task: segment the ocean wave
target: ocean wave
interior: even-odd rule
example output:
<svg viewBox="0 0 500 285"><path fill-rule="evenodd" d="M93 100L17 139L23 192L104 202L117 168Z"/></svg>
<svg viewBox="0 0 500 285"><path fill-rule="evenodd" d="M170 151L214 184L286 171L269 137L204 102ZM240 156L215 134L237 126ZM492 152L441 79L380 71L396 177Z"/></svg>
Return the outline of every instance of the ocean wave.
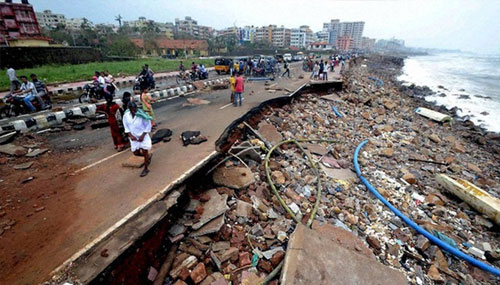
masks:
<svg viewBox="0 0 500 285"><path fill-rule="evenodd" d="M474 123L494 132L500 132L500 94L500 56L478 56L467 54L438 54L434 55L410 57L406 59L402 74L398 79L407 83L422 86L428 86L435 94L425 97L425 99L438 105L443 105L451 110L454 106L462 110L458 112L458 116L469 116Z"/></svg>

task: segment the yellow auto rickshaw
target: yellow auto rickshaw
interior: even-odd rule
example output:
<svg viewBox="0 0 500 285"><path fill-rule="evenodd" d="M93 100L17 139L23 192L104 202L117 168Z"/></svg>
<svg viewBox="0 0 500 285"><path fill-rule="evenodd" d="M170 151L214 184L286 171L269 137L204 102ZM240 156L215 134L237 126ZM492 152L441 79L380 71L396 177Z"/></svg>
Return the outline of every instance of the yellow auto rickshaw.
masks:
<svg viewBox="0 0 500 285"><path fill-rule="evenodd" d="M225 58L219 58L215 59L215 70L218 74L225 73L227 73L226 74L230 72L230 68L232 61L231 59Z"/></svg>

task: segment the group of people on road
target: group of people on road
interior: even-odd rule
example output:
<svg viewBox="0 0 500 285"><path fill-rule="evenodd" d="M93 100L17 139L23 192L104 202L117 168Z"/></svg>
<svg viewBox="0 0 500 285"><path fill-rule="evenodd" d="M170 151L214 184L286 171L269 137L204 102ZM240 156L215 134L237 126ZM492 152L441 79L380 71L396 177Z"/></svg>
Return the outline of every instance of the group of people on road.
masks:
<svg viewBox="0 0 500 285"><path fill-rule="evenodd" d="M107 118L113 142L117 151L122 151L129 146L134 155L144 157L144 168L140 176L143 177L149 173L149 165L151 161L151 156L150 152L152 145L150 134L154 126L152 104L152 100L148 92L149 88L145 88L141 94L142 108L138 108L137 104L134 100L134 98L130 92L124 92L121 99L122 103L121 107L115 102L112 97L106 97L106 103L97 106L97 111L105 114Z"/></svg>
<svg viewBox="0 0 500 285"><path fill-rule="evenodd" d="M186 72L186 68L183 63L184 62L180 61L178 69L179 71L179 75L183 78L189 76L193 81L197 79L201 79L200 80L209 78L208 77L208 71L202 63L200 63L199 65L194 62L194 60L191 64L191 66L189 74Z"/></svg>
<svg viewBox="0 0 500 285"><path fill-rule="evenodd" d="M335 72L335 67L340 66L340 71L341 75L345 70L346 60L352 59L351 55L332 55L326 60L313 60L312 58L308 58L303 61L303 71L311 72L310 79L315 80L328 80L328 72Z"/></svg>
<svg viewBox="0 0 500 285"><path fill-rule="evenodd" d="M241 60L237 62L230 64L230 75L236 75L237 73L244 74L248 76L264 76L267 74L275 74L279 77L284 77L286 73L289 78L290 76L289 63L286 61L281 62L281 61L274 58L262 58L256 59L249 58L245 60ZM281 74L281 67L282 63L285 71Z"/></svg>
<svg viewBox="0 0 500 285"><path fill-rule="evenodd" d="M50 96L47 88L44 82L38 79L37 74L31 74L29 78L24 75L20 76L21 82L17 77L15 69L9 66L6 72L10 82L10 93L7 97L7 100L11 98L15 106L14 110L18 116L18 114L23 112L23 109L27 109L26 113L49 109L51 106Z"/></svg>

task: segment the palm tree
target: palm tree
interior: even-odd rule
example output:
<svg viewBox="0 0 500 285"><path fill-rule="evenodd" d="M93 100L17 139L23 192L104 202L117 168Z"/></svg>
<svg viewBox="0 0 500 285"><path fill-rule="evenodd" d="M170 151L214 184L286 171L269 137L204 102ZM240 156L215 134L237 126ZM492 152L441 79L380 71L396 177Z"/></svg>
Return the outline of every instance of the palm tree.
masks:
<svg viewBox="0 0 500 285"><path fill-rule="evenodd" d="M122 17L119 13L119 15L115 17L115 20L119 22L119 27L123 26L122 25Z"/></svg>

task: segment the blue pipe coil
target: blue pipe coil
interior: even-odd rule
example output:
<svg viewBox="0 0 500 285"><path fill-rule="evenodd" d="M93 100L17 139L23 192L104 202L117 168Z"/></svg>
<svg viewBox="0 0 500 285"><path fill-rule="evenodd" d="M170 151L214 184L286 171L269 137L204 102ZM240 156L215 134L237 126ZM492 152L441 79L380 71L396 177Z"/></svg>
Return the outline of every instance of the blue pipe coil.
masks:
<svg viewBox="0 0 500 285"><path fill-rule="evenodd" d="M358 145L354 153L354 159L353 159L355 170L359 178L369 191L373 194L396 215L400 218L407 224L419 233L423 235L431 241L442 249L457 257L462 259L481 269L500 277L500 270L496 268L478 260L468 255L444 242L433 235L418 225L406 216L385 199L362 175L359 167L358 160L358 156L360 151L365 144L369 142L366 140Z"/></svg>

